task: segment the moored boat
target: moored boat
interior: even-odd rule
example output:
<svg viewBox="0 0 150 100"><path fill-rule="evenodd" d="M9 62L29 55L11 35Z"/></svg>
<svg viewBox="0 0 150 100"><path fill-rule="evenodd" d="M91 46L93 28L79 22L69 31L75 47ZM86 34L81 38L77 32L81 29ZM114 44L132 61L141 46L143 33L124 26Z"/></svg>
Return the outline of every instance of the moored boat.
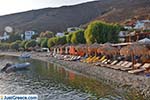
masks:
<svg viewBox="0 0 150 100"><path fill-rule="evenodd" d="M13 65L7 66L7 67L5 66L3 69L6 69L2 71L5 71L6 72L16 71L17 70L25 69L28 68L31 64L29 62L25 62L26 63L12 64ZM5 67L6 67L6 68Z"/></svg>
<svg viewBox="0 0 150 100"><path fill-rule="evenodd" d="M31 56L32 55L28 53L24 53L20 55L20 58L30 58Z"/></svg>

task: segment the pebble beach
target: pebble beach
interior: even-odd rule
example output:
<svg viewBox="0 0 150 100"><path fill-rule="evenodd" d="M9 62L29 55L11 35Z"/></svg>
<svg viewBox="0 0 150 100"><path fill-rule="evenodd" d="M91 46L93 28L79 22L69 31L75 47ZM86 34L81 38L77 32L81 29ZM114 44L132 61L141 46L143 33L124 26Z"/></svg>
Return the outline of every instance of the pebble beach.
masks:
<svg viewBox="0 0 150 100"><path fill-rule="evenodd" d="M145 77L147 76L143 74L141 75L130 74L126 72L118 70L116 70L105 67L96 66L91 64L83 63L79 61L69 61L59 60L53 57L47 55L47 53L31 52L32 56L31 58L34 59L36 59L52 63L55 63L64 67L70 70L71 70L75 71L84 75L87 75L88 77L92 77L100 81L104 81L105 83L110 84L117 88L126 88L128 90L136 90L141 94L147 98L150 97L150 77ZM23 53L21 52L0 52L1 57L3 55L17 56L21 56L19 55Z"/></svg>

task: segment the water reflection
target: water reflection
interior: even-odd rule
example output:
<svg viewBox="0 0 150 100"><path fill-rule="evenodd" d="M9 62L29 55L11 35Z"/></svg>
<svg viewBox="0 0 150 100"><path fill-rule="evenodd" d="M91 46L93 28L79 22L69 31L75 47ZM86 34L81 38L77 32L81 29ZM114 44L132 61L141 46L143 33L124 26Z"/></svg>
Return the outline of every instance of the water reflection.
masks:
<svg viewBox="0 0 150 100"><path fill-rule="evenodd" d="M10 57L6 56L2 58L0 58L0 62L2 63L0 67L3 68L1 67L7 63L7 62L11 62L15 63L28 61L32 64L29 70L13 72L8 74L6 73L0 73L0 94L38 94L40 100L98 100L96 99L103 100L143 100L142 96L136 95L137 94L126 93L119 91L118 91L110 86L107 85L102 82L97 81L94 79L86 77L87 76L80 75L75 72L64 69L63 67L56 64L51 64L47 62L43 62L38 60L25 59L27 60L16 58L18 57Z"/></svg>

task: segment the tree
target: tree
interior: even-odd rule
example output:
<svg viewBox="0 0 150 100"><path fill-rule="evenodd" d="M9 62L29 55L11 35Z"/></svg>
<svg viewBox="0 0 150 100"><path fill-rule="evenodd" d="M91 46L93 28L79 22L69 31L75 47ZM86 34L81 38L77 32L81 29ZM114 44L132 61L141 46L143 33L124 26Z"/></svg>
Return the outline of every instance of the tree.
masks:
<svg viewBox="0 0 150 100"><path fill-rule="evenodd" d="M37 41L38 46L41 46L42 41L46 40L45 39L45 38L40 37L42 38L38 38Z"/></svg>
<svg viewBox="0 0 150 100"><path fill-rule="evenodd" d="M25 45L25 49L27 49L31 47L35 47L37 43L36 42L35 40L32 40L28 41Z"/></svg>
<svg viewBox="0 0 150 100"><path fill-rule="evenodd" d="M62 36L64 37L57 37L57 40L55 44L58 45L60 44L63 45L67 43L66 38L66 36Z"/></svg>
<svg viewBox="0 0 150 100"><path fill-rule="evenodd" d="M3 50L8 50L10 46L10 44L8 43L0 43L0 49Z"/></svg>
<svg viewBox="0 0 150 100"><path fill-rule="evenodd" d="M55 37L48 39L47 47L48 46L50 48L55 45L56 45L57 37Z"/></svg>
<svg viewBox="0 0 150 100"><path fill-rule="evenodd" d="M20 45L19 42L15 41L17 42L13 42L10 44L10 48L15 50L19 50Z"/></svg>
<svg viewBox="0 0 150 100"><path fill-rule="evenodd" d="M40 46L43 47L47 47L48 38L43 38L45 39L42 39Z"/></svg>
<svg viewBox="0 0 150 100"><path fill-rule="evenodd" d="M81 43L82 44L86 42L85 38L84 37L84 30L79 30L77 31L73 33L72 32L71 43L76 44Z"/></svg>
<svg viewBox="0 0 150 100"><path fill-rule="evenodd" d="M33 34L35 35L32 35L31 39L35 39L40 35L37 34Z"/></svg>
<svg viewBox="0 0 150 100"><path fill-rule="evenodd" d="M99 21L95 21L93 22L88 25L88 27L85 31L84 35L87 43L90 44L95 42L99 43L112 42L118 42L118 34L121 29L121 26L120 26L116 24L110 24L103 22Z"/></svg>
<svg viewBox="0 0 150 100"><path fill-rule="evenodd" d="M23 42L22 40L20 47L24 48L25 50L25 44L29 41L25 40Z"/></svg>
<svg viewBox="0 0 150 100"><path fill-rule="evenodd" d="M70 34L66 36L66 39L67 43L71 44L69 43L71 43L72 33L70 33Z"/></svg>

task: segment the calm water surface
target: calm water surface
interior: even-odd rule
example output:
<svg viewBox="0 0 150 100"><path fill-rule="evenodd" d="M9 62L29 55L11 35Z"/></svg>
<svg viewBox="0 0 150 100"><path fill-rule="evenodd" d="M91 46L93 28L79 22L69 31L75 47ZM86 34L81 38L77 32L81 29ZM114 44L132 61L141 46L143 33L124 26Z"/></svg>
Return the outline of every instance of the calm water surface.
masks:
<svg viewBox="0 0 150 100"><path fill-rule="evenodd" d="M23 62L27 61L31 63L30 69L28 70L24 70L15 72L7 73L0 73L0 94L38 94L39 100L144 100L141 96L134 92L127 93L122 90L115 89L110 86L107 85L102 82L96 81L95 79L89 78L87 77L72 71L66 69L61 66L59 66L55 64L50 64L50 63L37 60L26 59L26 60L15 57L14 57L2 56L4 57L0 57L0 68L2 68L5 64L9 62L16 63Z"/></svg>

